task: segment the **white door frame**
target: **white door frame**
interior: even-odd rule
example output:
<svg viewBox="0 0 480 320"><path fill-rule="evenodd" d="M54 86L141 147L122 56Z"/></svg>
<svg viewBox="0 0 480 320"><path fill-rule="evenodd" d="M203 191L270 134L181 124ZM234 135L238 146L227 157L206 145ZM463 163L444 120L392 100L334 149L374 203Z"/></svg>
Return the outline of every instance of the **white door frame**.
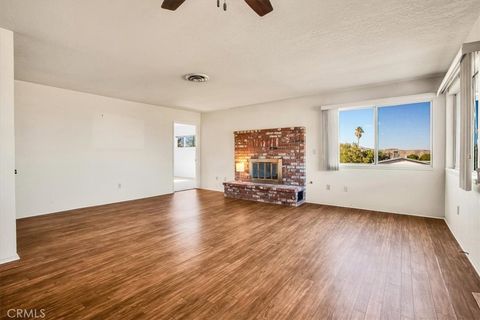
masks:
<svg viewBox="0 0 480 320"><path fill-rule="evenodd" d="M196 147L195 156L195 188L199 188L200 176L200 139L199 124L195 122L187 121L180 121L174 120L172 123L172 134L171 138L172 144L172 175L171 179L172 187L172 193L176 192L175 187L174 181L175 177L175 124L189 125L195 127L195 149Z"/></svg>

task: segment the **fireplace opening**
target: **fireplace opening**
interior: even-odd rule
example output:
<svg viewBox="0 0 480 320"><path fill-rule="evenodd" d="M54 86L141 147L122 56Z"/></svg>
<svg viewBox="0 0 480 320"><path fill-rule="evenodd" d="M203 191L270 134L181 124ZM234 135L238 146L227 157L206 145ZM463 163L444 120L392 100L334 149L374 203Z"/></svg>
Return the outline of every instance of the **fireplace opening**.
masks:
<svg viewBox="0 0 480 320"><path fill-rule="evenodd" d="M282 183L282 159L250 159L250 173L252 181L256 182L273 183Z"/></svg>
<svg viewBox="0 0 480 320"><path fill-rule="evenodd" d="M302 190L303 191L299 191L297 194L297 202L302 202L304 199L304 191Z"/></svg>

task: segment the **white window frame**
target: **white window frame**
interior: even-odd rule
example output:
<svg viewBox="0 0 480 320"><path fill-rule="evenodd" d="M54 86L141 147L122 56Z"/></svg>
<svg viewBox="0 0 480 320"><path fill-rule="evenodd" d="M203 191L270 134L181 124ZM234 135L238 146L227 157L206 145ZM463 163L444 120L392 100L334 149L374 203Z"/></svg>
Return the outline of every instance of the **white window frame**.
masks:
<svg viewBox="0 0 480 320"><path fill-rule="evenodd" d="M452 108L453 106L452 118L446 120L452 122L453 129L451 133L453 135L452 140L453 145L451 152L453 152L452 158L453 162L451 167L445 168L451 170L452 170L458 173L459 169L458 164L459 158L458 141L457 141L459 134L458 130L459 124L458 125L459 113L459 109L460 107L458 103L459 97L459 84L454 87L447 92L447 95L453 96L453 103ZM478 155L478 166L480 169L480 147L477 151ZM479 131L478 139L479 141L477 142L480 146L480 133ZM477 120L479 121L478 126L480 129L480 115ZM477 85L479 88L480 92L480 78ZM475 141L473 141L472 149L474 147ZM475 169L473 172L475 177L476 177Z"/></svg>
<svg viewBox="0 0 480 320"><path fill-rule="evenodd" d="M435 94L431 93L419 95L393 98L386 99L372 100L359 103L355 103L347 105L336 105L323 107L322 110L337 108L338 112L343 111L363 109L368 109L372 108L374 116L373 122L374 130L374 162L370 164L340 163L340 156L339 159L339 169L370 169L393 170L401 170L428 171L433 170L434 156L434 115L433 111L434 107L434 100ZM397 165L382 164L378 163L378 147L379 142L378 133L378 109L392 107L407 104L420 103L423 102L430 102L430 164L422 166L416 167ZM338 135L340 135L340 122L338 128ZM340 141L338 144L338 151L340 154Z"/></svg>
<svg viewBox="0 0 480 320"><path fill-rule="evenodd" d="M452 62L447 72L438 89L437 96L446 93L447 97L456 94L460 91L460 85L458 79L460 74L462 60L466 55L475 54L474 67L475 67L474 74L478 73L480 70L480 41L475 41L477 42L463 43L459 51ZM459 160L455 151L454 160L455 168L445 168L460 176L460 171L458 166ZM478 165L480 169L480 148L477 149ZM480 91L480 78L477 82L477 86L474 90ZM472 174L474 178L473 181L478 177L477 172L473 171ZM456 141L458 135L455 130L453 139ZM476 142L472 140L471 149ZM447 121L457 121L454 119L447 119ZM459 110L459 105L456 103L456 109ZM480 137L479 135L477 143L480 143ZM479 123L480 121L480 117L477 117ZM454 116L458 116L457 112ZM472 162L472 164L472 170L474 167ZM456 145L457 149L460 146ZM473 125L473 118L471 123ZM479 184L478 180L476 183Z"/></svg>
<svg viewBox="0 0 480 320"><path fill-rule="evenodd" d="M459 99L458 92L453 95L453 110L452 115L453 117L451 121L452 121L452 130L454 137L453 135L452 144L452 150L453 154L452 159L453 161L452 166L454 170L458 170L458 165L459 151L458 153L459 144L457 140L459 135L458 136L459 124L459 105L458 101Z"/></svg>
<svg viewBox="0 0 480 320"><path fill-rule="evenodd" d="M474 75L474 83L476 86L476 88L474 88L474 97L475 95L474 104L474 111L473 121L475 121L475 102L478 98L479 104L479 114L480 112L480 73L479 75L480 69L479 71L480 67L479 65L476 66L477 69ZM472 148L474 148L475 144L477 144L477 162L476 167L477 165L477 170L480 170L480 115L476 114L477 120L477 125L476 123L477 131L477 141L472 140L473 142ZM474 174L476 174L475 163L472 166ZM473 156L473 160L474 162L475 156L474 151L472 152ZM475 130L475 123L473 126L473 130ZM473 132L473 133L475 137L475 132ZM477 64L479 64L478 60Z"/></svg>
<svg viewBox="0 0 480 320"><path fill-rule="evenodd" d="M480 170L480 135L479 137L480 131L480 117L478 114L476 115L476 101L480 99L479 95L480 91L480 52L476 52L473 65L474 69L473 80L472 79L473 85L473 92L474 98L473 109L474 107L472 121L475 122L475 114L477 119L477 123L472 125L473 132L472 132L475 137L475 127L477 127L478 132L476 132L477 136L477 141L474 140L474 136L472 139L472 158L473 163L472 167L474 174L474 178L476 174L476 170ZM477 154L475 154L474 147L477 143ZM477 162L475 165L475 155L477 157ZM474 167L477 166L477 169ZM480 108L480 101L479 106Z"/></svg>
<svg viewBox="0 0 480 320"><path fill-rule="evenodd" d="M451 118L447 118L446 121L450 121L452 128L451 132L446 133L452 135L452 143L451 150L446 150L453 153L449 155L452 159L451 166L445 169L455 170L458 174L459 168L459 134L460 122L459 124L460 116L460 96L459 98L460 90L460 80L458 77L456 80L452 81L452 83L448 90L445 92L447 96L452 96L452 112ZM448 108L448 102L446 106Z"/></svg>

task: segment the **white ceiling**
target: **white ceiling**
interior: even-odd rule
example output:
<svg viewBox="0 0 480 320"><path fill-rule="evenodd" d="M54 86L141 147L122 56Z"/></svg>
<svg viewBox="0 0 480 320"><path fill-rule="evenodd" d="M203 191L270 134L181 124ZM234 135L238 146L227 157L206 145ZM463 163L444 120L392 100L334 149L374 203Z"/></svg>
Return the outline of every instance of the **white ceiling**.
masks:
<svg viewBox="0 0 480 320"><path fill-rule="evenodd" d="M428 76L445 71L460 45L480 13L480 0L271 0L275 10L261 19L241 0L228 0L229 10L224 12L216 8L216 0L188 0L175 12L161 9L162 0L21 0L0 0L0 26L15 31L16 79L158 105L206 111L235 107L376 83ZM191 72L205 72L212 78L208 84L189 83L181 79L182 75Z"/></svg>

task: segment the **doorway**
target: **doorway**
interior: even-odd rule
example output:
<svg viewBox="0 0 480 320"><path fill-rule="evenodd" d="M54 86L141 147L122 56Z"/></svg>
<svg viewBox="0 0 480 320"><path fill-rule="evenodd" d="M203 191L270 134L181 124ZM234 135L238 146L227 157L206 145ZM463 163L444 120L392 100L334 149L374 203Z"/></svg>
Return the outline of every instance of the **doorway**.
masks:
<svg viewBox="0 0 480 320"><path fill-rule="evenodd" d="M181 191L196 188L196 162L197 147L196 126L188 124L174 123L174 191Z"/></svg>

